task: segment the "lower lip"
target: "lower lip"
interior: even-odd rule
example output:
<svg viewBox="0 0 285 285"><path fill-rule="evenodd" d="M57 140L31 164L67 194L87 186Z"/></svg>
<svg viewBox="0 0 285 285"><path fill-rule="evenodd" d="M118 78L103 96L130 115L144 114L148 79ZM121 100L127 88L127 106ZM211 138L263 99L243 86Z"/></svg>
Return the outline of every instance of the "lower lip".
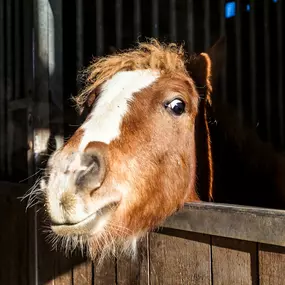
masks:
<svg viewBox="0 0 285 285"><path fill-rule="evenodd" d="M97 213L92 214L82 221L76 224L66 225L52 225L51 227L53 231L57 234L61 236L76 235L83 235L90 234L92 230L95 226L100 216L98 217Z"/></svg>
<svg viewBox="0 0 285 285"><path fill-rule="evenodd" d="M104 218L106 223L108 219L108 215L111 211L110 209L113 205L118 203L110 203L104 207L89 216L80 222L75 224L70 224L52 225L51 228L53 232L60 236L71 236L75 235L86 236L86 237L91 236L96 232L96 228L98 230L102 228L99 223L102 222L102 218Z"/></svg>

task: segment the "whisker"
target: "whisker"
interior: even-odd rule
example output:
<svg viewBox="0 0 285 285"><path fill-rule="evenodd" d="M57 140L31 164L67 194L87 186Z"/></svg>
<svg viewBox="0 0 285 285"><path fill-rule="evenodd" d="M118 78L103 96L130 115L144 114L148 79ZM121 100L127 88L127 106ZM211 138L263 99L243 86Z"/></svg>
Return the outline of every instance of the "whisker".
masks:
<svg viewBox="0 0 285 285"><path fill-rule="evenodd" d="M42 171L42 169L39 169L39 170L30 176L24 179L19 181L19 183L21 183L28 180L29 179L33 177L38 174L38 173Z"/></svg>

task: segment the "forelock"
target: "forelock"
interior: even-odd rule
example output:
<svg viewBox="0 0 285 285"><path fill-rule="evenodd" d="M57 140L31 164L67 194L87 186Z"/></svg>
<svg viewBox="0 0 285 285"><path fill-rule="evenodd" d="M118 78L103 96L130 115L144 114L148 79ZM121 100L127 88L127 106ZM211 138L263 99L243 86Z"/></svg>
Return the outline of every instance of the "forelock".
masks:
<svg viewBox="0 0 285 285"><path fill-rule="evenodd" d="M85 87L79 95L74 98L76 106L79 110L82 110L87 101L93 101L96 95L96 90L107 80L120 71L128 71L142 69L151 69L159 71L162 74L173 72L182 72L188 75L186 68L186 59L183 47L173 43L169 44L161 43L152 38L149 42L139 43L136 48L131 49L111 55L95 59L93 63L83 73L86 79L86 83Z"/></svg>

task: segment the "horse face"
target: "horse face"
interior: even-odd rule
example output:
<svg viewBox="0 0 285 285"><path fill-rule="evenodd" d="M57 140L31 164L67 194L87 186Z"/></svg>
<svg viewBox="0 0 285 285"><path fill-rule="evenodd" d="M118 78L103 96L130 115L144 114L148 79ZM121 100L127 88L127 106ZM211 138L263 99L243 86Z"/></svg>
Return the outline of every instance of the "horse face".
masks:
<svg viewBox="0 0 285 285"><path fill-rule="evenodd" d="M136 240L140 235L159 224L187 201L196 199L195 192L195 142L194 133L198 102L198 95L190 78L182 73L161 75L158 71L148 70L137 70L133 71L120 71L102 85L88 117L83 124L61 149L50 158L47 168L47 180L42 180L42 187L45 191L47 211L51 221L53 232L60 236L75 238L88 242L90 251L97 251L97 245L104 247L114 244L114 240L122 239L130 241Z"/></svg>

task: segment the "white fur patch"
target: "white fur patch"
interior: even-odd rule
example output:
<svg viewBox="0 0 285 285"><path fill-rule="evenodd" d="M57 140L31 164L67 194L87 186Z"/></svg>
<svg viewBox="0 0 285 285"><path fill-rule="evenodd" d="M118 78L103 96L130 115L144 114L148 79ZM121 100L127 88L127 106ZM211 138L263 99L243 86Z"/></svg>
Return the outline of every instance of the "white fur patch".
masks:
<svg viewBox="0 0 285 285"><path fill-rule="evenodd" d="M102 85L102 89L100 97L96 103L96 107L92 110L90 118L87 122L82 125L84 133L79 149L79 150L83 151L89 142L96 141L103 142L108 144L120 135L120 128L122 120L128 109L128 104L133 98L133 94L151 85L159 76L159 72L152 70L138 70L134 71L120 71Z"/></svg>

